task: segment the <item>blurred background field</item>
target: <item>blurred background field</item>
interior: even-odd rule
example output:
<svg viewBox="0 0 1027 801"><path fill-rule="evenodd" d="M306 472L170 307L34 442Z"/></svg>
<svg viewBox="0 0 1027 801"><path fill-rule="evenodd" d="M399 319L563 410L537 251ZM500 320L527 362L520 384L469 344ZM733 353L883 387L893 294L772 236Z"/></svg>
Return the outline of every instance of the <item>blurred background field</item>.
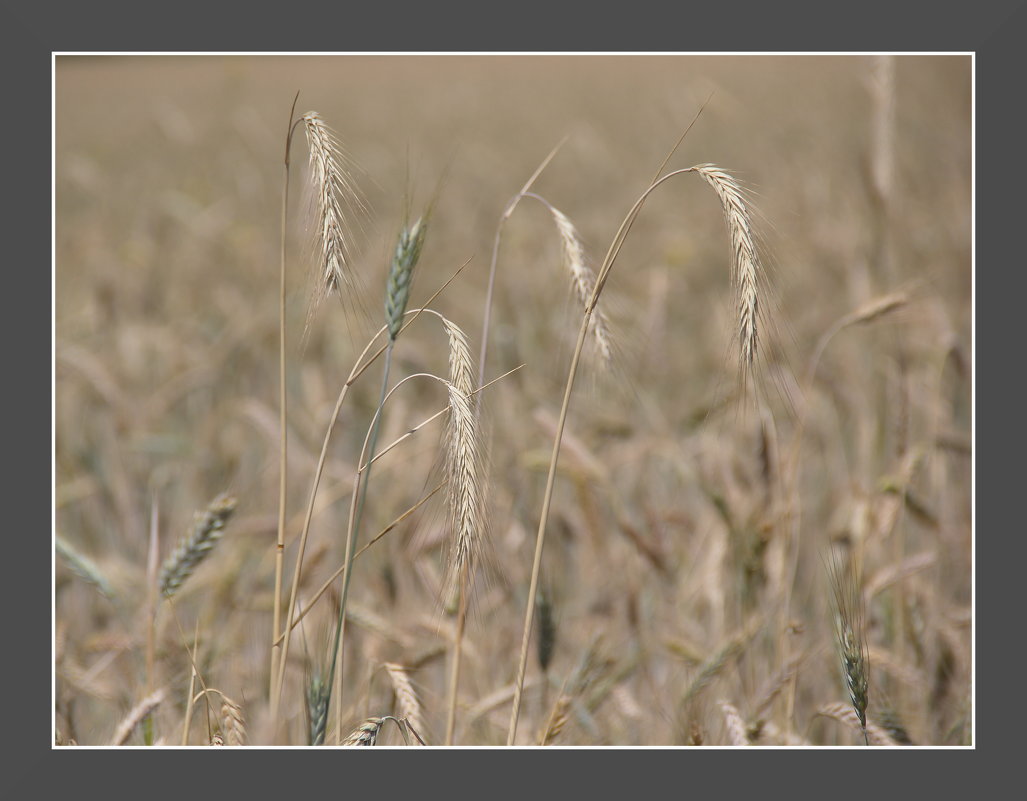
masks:
<svg viewBox="0 0 1027 801"><path fill-rule="evenodd" d="M354 303L325 302L305 329L312 280L305 194L307 149L300 136L293 147L288 293L289 489L286 572L289 577L311 478L334 401L359 352L379 324L387 263L407 208L415 216L441 186L410 303L414 308L470 260L433 306L464 329L477 356L492 243L501 212L552 148L567 139L533 188L574 222L597 266L622 219L701 105L709 101L667 168L716 162L748 187L772 288L755 406L735 393L729 239L718 198L694 175L670 182L651 197L627 240L602 299L617 351L609 370L588 362L569 416L541 577L555 630L546 667L532 654L517 743L536 743L563 688L572 696L556 745L725 745L743 738L757 744L862 744L863 736L822 711L848 699L835 652L823 554L840 546L863 560L871 673L869 717L897 743L971 744L972 80L970 57L474 56L184 57L57 57L55 82L56 304L56 536L92 560L109 583L108 598L57 558L55 592L56 741L103 745L146 690L146 561L151 512L156 507L162 559L189 529L193 514L225 490L239 499L223 541L158 616L154 685L169 691L152 718L157 741L181 743L194 637L202 679L240 704L251 744L268 743L268 680L278 483L278 269L282 164L289 107L318 111L345 145L368 203L355 263L365 291ZM505 227L499 258L487 379L525 365L487 390L491 566L480 578L464 651L456 741L470 746L504 744L547 460L580 315L551 218L541 204L523 201ZM359 558L351 589L341 737L367 717L397 710L385 663L408 666L431 745L445 730L446 646L454 625L438 598L447 535L442 507L430 504ZM301 595L310 595L341 565L354 466L377 399L380 373L372 368L344 405L318 498ZM420 499L436 480L440 424L434 423L382 459L371 482L364 541ZM308 618L291 652L279 742L305 744L303 676L323 660L337 598L328 593ZM393 375L446 371L446 338L435 323L421 319L398 343ZM387 443L445 405L442 392L418 383L387 406L382 441ZM197 705L187 741L203 746L223 720ZM788 482L799 424L798 482ZM824 343L812 382L805 380L819 342ZM883 314L867 304L892 296ZM402 742L386 728L380 743Z"/></svg>

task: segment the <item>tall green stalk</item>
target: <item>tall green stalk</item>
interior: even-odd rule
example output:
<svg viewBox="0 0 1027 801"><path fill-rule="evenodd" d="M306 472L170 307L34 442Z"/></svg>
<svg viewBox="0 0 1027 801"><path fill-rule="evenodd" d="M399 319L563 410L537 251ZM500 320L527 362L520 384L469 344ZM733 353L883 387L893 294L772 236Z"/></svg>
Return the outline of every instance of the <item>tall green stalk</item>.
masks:
<svg viewBox="0 0 1027 801"><path fill-rule="evenodd" d="M405 228L400 234L390 267L385 296L385 309L389 340L386 348L381 391L368 440L366 461L362 467L363 477L358 476L359 486L355 508L347 536L346 559L339 613L335 634L331 664L326 683L327 689L326 708L330 705L338 657L341 647L346 606L351 578L351 570L373 464L388 385L393 349L402 325L408 301L413 270L420 256L428 226L428 212L411 226Z"/></svg>

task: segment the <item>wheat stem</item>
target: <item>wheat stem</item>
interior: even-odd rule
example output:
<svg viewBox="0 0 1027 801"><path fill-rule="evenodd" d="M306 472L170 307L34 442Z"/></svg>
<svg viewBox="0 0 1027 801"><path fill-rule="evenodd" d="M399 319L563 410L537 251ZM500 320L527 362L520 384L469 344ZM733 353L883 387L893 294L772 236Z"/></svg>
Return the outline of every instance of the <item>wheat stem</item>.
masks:
<svg viewBox="0 0 1027 801"><path fill-rule="evenodd" d="M299 543L283 640L276 686L272 701L272 721L277 720L277 712L284 685L284 667L287 663L292 633L295 623L294 617L298 590L302 574L303 560L310 529L316 495L326 462L328 446L343 403L350 387L387 349L388 345L383 346L371 356L367 356L378 339L387 330L384 325L370 340L356 361L346 381L341 389L327 427L310 492ZM408 318L400 333L413 323L440 294L449 286L468 264L469 260L464 262L444 284L429 298L424 307L407 313Z"/></svg>
<svg viewBox="0 0 1027 801"><path fill-rule="evenodd" d="M290 110L285 148L280 229L279 343L279 405L280 409L279 426L280 445L279 460L279 500L277 534L275 557L275 580L273 606L272 639L277 641L281 623L282 582L284 567L284 541L287 489L287 404L286 381L286 279L287 247L286 237L288 208L291 146L293 133L295 129L294 121L295 109L299 95L297 91ZM275 688L278 646L274 645L272 649L269 676L269 701L272 697Z"/></svg>
<svg viewBox="0 0 1027 801"><path fill-rule="evenodd" d="M484 310L480 351L478 381L479 386L484 384L484 377L491 324L491 315L498 255L503 227L512 214L521 199L529 190L545 168L555 156L558 151L566 141L566 136L550 152L526 182L518 194L511 199L501 216L494 238Z"/></svg>

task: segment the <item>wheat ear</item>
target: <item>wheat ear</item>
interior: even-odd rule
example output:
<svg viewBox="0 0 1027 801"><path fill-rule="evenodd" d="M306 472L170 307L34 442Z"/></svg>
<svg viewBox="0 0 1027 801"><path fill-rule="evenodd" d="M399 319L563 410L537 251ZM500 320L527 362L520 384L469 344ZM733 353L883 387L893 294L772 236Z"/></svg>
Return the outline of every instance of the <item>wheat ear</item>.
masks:
<svg viewBox="0 0 1027 801"><path fill-rule="evenodd" d="M385 310L390 340L395 340L402 325L404 315L408 301L413 270L419 259L427 232L428 220L426 216L417 220L412 226L406 227L400 233L388 276L385 300Z"/></svg>
<svg viewBox="0 0 1027 801"><path fill-rule="evenodd" d="M222 694L222 702L221 713L223 725L225 742L228 746L241 746L246 744L246 738L245 719L240 705Z"/></svg>
<svg viewBox="0 0 1027 801"><path fill-rule="evenodd" d="M110 583L93 561L81 554L58 535L55 539L55 546L56 552L63 560L72 572L87 582L94 585L106 598L114 598L114 592Z"/></svg>
<svg viewBox="0 0 1027 801"><path fill-rule="evenodd" d="M836 642L842 666L843 675L853 709L867 738L866 710L868 704L869 662L866 638L861 584L858 568L850 555L846 566L840 563L841 557L833 555L826 561L834 604Z"/></svg>
<svg viewBox="0 0 1027 801"><path fill-rule="evenodd" d="M375 746L382 727L388 721L393 721L406 740L408 729L406 721L392 716L384 716L382 717L369 717L352 732L343 742L343 746Z"/></svg>
<svg viewBox="0 0 1027 801"><path fill-rule="evenodd" d="M558 230L561 240L564 264L570 275L575 293L583 307L590 302L595 284L595 275L586 262L584 250L577 230L571 221L564 213L537 194L525 193L524 197L531 197L542 203L550 211ZM597 351L603 364L608 365L611 360L611 342L606 317L597 307L592 314L592 332Z"/></svg>
<svg viewBox="0 0 1027 801"><path fill-rule="evenodd" d="M221 538L226 523L235 510L237 502L233 496L222 493L215 498L203 513L197 515L191 534L184 539L162 565L159 577L159 588L162 596L171 597L196 568L209 554Z"/></svg>
<svg viewBox="0 0 1027 801"><path fill-rule="evenodd" d="M335 289L341 291L354 285L354 280L350 270L351 238L344 206L351 211L363 212L365 208L360 195L346 168L347 160L335 135L315 110L305 113L302 118L308 141L309 159L316 204L315 238L321 269L321 277L317 298L322 298Z"/></svg>
<svg viewBox="0 0 1027 801"><path fill-rule="evenodd" d="M728 702L721 700L719 704L724 715L729 738L732 746L746 746L751 744L745 723L737 708Z"/></svg>
<svg viewBox="0 0 1027 801"><path fill-rule="evenodd" d="M399 713L415 730L423 736L426 731L423 718L421 705L410 679L406 668L396 663L386 663L384 666L388 675L396 696Z"/></svg>
<svg viewBox="0 0 1027 801"><path fill-rule="evenodd" d="M690 170L701 176L714 190L721 201L727 222L733 250L732 275L736 293L737 309L737 320L740 348L740 365L743 370L751 371L757 354L758 336L758 319L760 312L758 290L761 268L754 239L750 213L741 186L733 176L718 166L711 164L694 165Z"/></svg>
<svg viewBox="0 0 1027 801"><path fill-rule="evenodd" d="M308 726L309 734L309 744L313 746L324 745L327 723L327 718L329 699L328 687L319 675L312 675L308 680L306 697L307 703Z"/></svg>
<svg viewBox="0 0 1027 801"><path fill-rule="evenodd" d="M112 745L121 746L126 742L134 729L163 701L166 695L166 690L162 688L150 694L136 705L120 723L112 739Z"/></svg>
<svg viewBox="0 0 1027 801"><path fill-rule="evenodd" d="M446 382L450 412L446 436L446 472L449 489L448 513L453 534L448 570L450 587L459 589L457 628L451 660L449 704L447 718L446 744L452 744L455 730L456 698L459 679L461 649L469 597L471 575L485 540L484 496L481 490L481 453L476 404L472 403L471 398L451 382Z"/></svg>

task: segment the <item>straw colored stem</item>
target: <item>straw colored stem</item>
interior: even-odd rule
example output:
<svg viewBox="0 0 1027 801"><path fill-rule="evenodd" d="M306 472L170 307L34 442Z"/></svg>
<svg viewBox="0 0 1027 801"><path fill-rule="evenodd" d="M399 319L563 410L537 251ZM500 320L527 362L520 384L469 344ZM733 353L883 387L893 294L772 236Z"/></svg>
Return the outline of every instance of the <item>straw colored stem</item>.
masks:
<svg viewBox="0 0 1027 801"><path fill-rule="evenodd" d="M294 127L293 117L300 92L297 92L290 111L284 158L280 231L279 352L279 404L280 410L279 501L275 563L275 581L273 609L272 640L277 641L281 626L282 585L284 566L284 539L287 492L287 404L286 381L286 274L287 252L286 232L288 208L291 144ZM278 645L272 646L269 681L269 700L273 699L278 661Z"/></svg>
<svg viewBox="0 0 1027 801"><path fill-rule="evenodd" d="M468 564L464 563L460 578L460 596L456 630L452 650L449 695L449 703L445 744L453 745L456 715L457 698L461 661L461 653L462 643L465 627L468 598Z"/></svg>
<svg viewBox="0 0 1027 801"><path fill-rule="evenodd" d="M634 220L648 196L660 185L675 176L692 170L684 169L669 173L652 183L636 202L622 223L607 253L592 292L592 296L585 308L577 342L568 374L563 401L555 435L537 537L526 611L512 713L508 733L507 745L514 745L528 655L531 630L534 614L546 529L555 481L557 464L572 393L582 350L596 304L625 238Z"/></svg>
<svg viewBox="0 0 1027 801"><path fill-rule="evenodd" d="M328 445L349 387L387 350L388 345L383 346L369 358L368 354L377 340L387 330L384 325L369 342L358 358L354 367L341 390L327 428L310 493L300 540L284 634L275 691L272 698L272 721L276 721L278 709L284 684L284 667L287 663L292 632L295 624L294 618L298 589L302 572L303 559L308 538L315 500L326 460ZM468 264L469 260L462 264L446 282L430 297L423 307L406 313L407 320L400 333L413 323L427 307L440 295Z"/></svg>
<svg viewBox="0 0 1027 801"><path fill-rule="evenodd" d="M486 294L479 361L479 375L478 380L479 386L484 384L484 377L491 324L491 313L498 256L503 227L512 214L521 199L530 189L541 173L555 156L566 140L566 137L554 147L527 181L518 194L513 197L502 214L494 239L490 265L489 279Z"/></svg>
<svg viewBox="0 0 1027 801"><path fill-rule="evenodd" d="M359 531L371 471L371 467L382 417L383 406L388 395L388 381L395 338L390 338L385 354L381 395L375 416L361 456L362 464L365 451L370 453L369 461L358 470L351 509L350 522L347 533L346 556L339 612L335 635L332 662L329 670L327 685L334 690L337 663L343 647L343 631L348 593L351 580L355 546ZM341 701L341 693L336 693L337 710ZM332 691L330 692L326 703L330 708ZM341 670L338 689L341 690Z"/></svg>
<svg viewBox="0 0 1027 801"><path fill-rule="evenodd" d="M537 538L528 597L528 606L526 611L512 713L508 734L507 745L513 745L515 739L529 649L530 638L547 524L563 433L578 365L591 318L591 307L587 307L584 314L568 377L553 447Z"/></svg>

